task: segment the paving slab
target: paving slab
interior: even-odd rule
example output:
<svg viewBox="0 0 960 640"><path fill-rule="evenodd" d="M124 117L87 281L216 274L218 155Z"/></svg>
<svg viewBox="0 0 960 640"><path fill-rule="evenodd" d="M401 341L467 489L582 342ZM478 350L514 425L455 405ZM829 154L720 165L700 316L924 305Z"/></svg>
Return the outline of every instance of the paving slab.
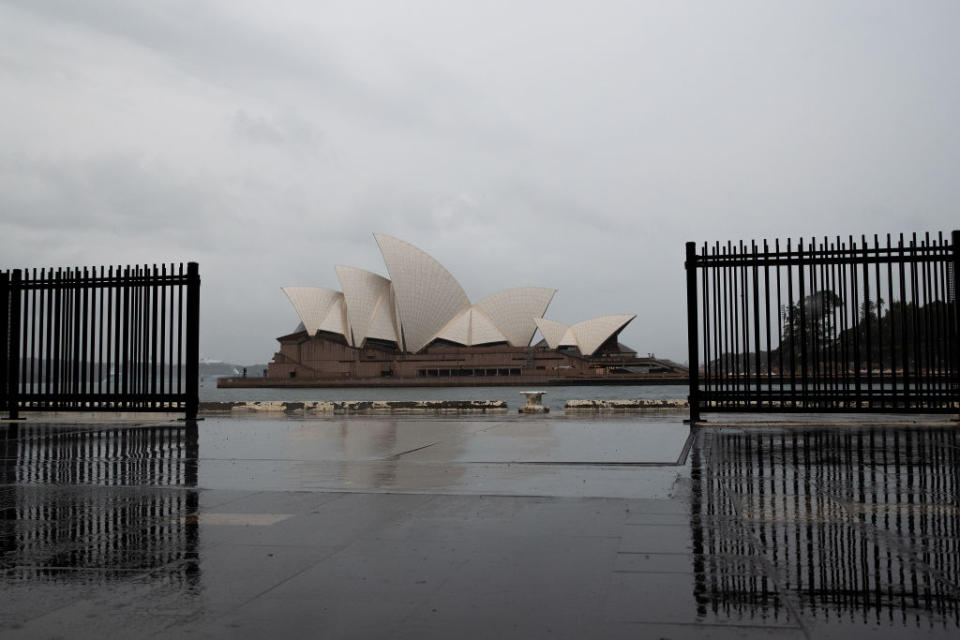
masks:
<svg viewBox="0 0 960 640"><path fill-rule="evenodd" d="M901 427L844 424L842 428L822 428L814 421L689 429L675 417L465 417L302 419L214 418L195 424L94 422L3 425L0 449L0 637L251 637L410 638L452 637L565 638L761 638L956 637L960 632L959 503L960 431L931 422Z"/></svg>

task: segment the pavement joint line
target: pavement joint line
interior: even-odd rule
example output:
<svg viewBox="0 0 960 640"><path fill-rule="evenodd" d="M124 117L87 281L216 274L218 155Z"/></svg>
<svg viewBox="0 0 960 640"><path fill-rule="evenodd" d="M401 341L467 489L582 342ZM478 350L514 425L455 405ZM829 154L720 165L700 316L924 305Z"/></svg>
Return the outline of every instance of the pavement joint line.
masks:
<svg viewBox="0 0 960 640"><path fill-rule="evenodd" d="M402 456L426 449L440 443L440 441L436 441L428 444L405 451L394 454L383 459L385 461L391 461L399 459Z"/></svg>
<svg viewBox="0 0 960 640"><path fill-rule="evenodd" d="M781 573L769 558L767 548L757 536L745 523L743 504L739 496L730 486L730 482L721 484L723 493L731 503L737 519L733 524L735 528L739 528L747 544L753 552L751 555L756 557L763 567L764 572L776 587L785 608L793 619L794 617L807 640L813 639L812 631L800 614L801 608L798 604L798 596L794 591L786 588Z"/></svg>

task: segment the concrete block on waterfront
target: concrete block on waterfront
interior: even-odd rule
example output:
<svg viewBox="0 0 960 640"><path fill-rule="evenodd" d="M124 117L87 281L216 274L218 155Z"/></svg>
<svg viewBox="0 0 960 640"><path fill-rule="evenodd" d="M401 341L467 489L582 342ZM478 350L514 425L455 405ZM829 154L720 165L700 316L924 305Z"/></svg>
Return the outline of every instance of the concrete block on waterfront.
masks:
<svg viewBox="0 0 960 640"><path fill-rule="evenodd" d="M565 412L588 411L648 412L653 411L684 411L689 409L688 401L684 399L605 399L603 400L568 400L565 405Z"/></svg>
<svg viewBox="0 0 960 640"><path fill-rule="evenodd" d="M263 413L305 415L382 414L477 413L503 412L507 410L506 401L482 400L421 400L415 401L273 401L212 402L201 403L200 408L201 413Z"/></svg>

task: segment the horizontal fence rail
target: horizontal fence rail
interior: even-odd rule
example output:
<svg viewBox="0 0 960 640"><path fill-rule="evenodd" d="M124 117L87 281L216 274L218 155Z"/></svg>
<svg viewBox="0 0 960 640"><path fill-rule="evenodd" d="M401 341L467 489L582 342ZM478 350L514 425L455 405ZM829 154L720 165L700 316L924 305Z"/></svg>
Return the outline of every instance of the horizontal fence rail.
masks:
<svg viewBox="0 0 960 640"><path fill-rule="evenodd" d="M700 411L830 412L907 412L954 413L960 411L960 307L957 278L960 232L953 231L951 238L925 236L823 238L771 243L703 244L687 243L687 290L691 420L698 420Z"/></svg>
<svg viewBox="0 0 960 640"><path fill-rule="evenodd" d="M185 265L147 265L88 268L29 269L0 272L0 408L16 420L20 411L185 411L187 418L195 418L198 409L199 295L200 281L197 262Z"/></svg>

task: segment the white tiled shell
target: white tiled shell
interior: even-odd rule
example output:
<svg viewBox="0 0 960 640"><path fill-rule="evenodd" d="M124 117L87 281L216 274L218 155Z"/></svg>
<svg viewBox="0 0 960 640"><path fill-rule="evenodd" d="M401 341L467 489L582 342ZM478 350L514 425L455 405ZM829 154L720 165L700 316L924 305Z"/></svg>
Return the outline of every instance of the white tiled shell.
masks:
<svg viewBox="0 0 960 640"><path fill-rule="evenodd" d="M473 307L470 311L470 346L495 343L508 341L507 337L494 324L489 317L484 314L479 308Z"/></svg>
<svg viewBox="0 0 960 640"><path fill-rule="evenodd" d="M621 314L598 317L571 325L570 330L574 335L581 355L590 356L611 336L635 318L636 314Z"/></svg>
<svg viewBox="0 0 960 640"><path fill-rule="evenodd" d="M438 333L437 338L445 340L466 346L469 346L470 340L470 331L471 309L463 312L451 321Z"/></svg>
<svg viewBox="0 0 960 640"><path fill-rule="evenodd" d="M481 310L473 306L456 317L442 330L438 333L436 337L466 346L470 346L503 342L508 342L506 337Z"/></svg>
<svg viewBox="0 0 960 640"><path fill-rule="evenodd" d="M480 309L506 338L510 345L517 347L528 346L537 328L535 318L542 318L556 291L555 289L539 287L521 287L500 291L484 298L475 304L475 308Z"/></svg>
<svg viewBox="0 0 960 640"><path fill-rule="evenodd" d="M374 234L392 281L406 350L410 352L417 352L427 345L452 319L471 306L469 299L457 281L439 262L415 246L393 237L381 234Z"/></svg>
<svg viewBox="0 0 960 640"><path fill-rule="evenodd" d="M579 346L577 341L576 336L573 331L572 327L568 327L559 341L559 346L570 346L577 347Z"/></svg>
<svg viewBox="0 0 960 640"><path fill-rule="evenodd" d="M370 332L377 310L381 307L390 313L390 280L370 271L338 264L335 268L345 299L347 319L354 345L358 347L362 346L367 337L371 337ZM380 334L374 337L386 339L395 339L395 333L392 329L392 318L389 324L391 337L385 338ZM378 327L378 333L384 333L385 327Z"/></svg>
<svg viewBox="0 0 960 640"><path fill-rule="evenodd" d="M387 289L385 295L380 298L374 311L372 319L367 332L367 337L397 342L398 346L401 343L397 328L398 324L396 314L396 304L392 284Z"/></svg>
<svg viewBox="0 0 960 640"><path fill-rule="evenodd" d="M334 300L328 313L319 327L320 330L343 335L352 347L353 343L349 329L344 295L340 292L336 292L338 295Z"/></svg>
<svg viewBox="0 0 960 640"><path fill-rule="evenodd" d="M534 320L536 325L540 330L549 347L555 349L560 345L562 339L569 329L569 325L544 318L535 318Z"/></svg>
<svg viewBox="0 0 960 640"><path fill-rule="evenodd" d="M312 336L321 328L325 330L346 335L342 320L339 320L343 308L342 301L344 296L341 292L319 287L283 287L282 289L294 307L307 333ZM327 318L336 307L337 311L332 322L327 323ZM326 326L335 326L337 329L327 329Z"/></svg>

